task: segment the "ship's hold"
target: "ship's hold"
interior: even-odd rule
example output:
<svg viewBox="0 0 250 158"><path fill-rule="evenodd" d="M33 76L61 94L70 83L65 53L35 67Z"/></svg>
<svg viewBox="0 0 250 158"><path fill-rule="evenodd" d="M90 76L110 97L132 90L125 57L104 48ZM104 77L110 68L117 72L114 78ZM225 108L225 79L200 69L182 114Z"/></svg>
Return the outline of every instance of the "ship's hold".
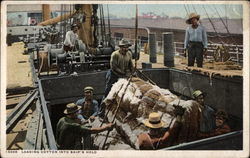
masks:
<svg viewBox="0 0 250 158"><path fill-rule="evenodd" d="M153 85L140 79L135 77L136 78L132 78L130 82L126 79L119 79L119 81L114 84L110 92L107 97L104 101L107 107L106 113L110 109L108 116L109 121L113 120L114 114L116 117L116 128L117 132L124 140L128 144L134 149L138 149L137 138L139 134L147 132L148 130L143 124L143 120L147 118L151 112L159 112L162 116L162 120L166 122L166 126L163 128L173 127L175 120L174 109L174 105L180 105L186 109L183 118L183 126L181 129L180 133L174 143L177 144L189 141L195 140L198 130L198 126L200 117L200 113L199 104L191 100L187 101L181 100L175 95L171 93L168 89L163 89L155 85ZM116 116L115 113L118 106L119 106ZM123 97L121 96L125 93ZM123 99L120 101L121 97ZM118 104L120 103L120 107Z"/></svg>

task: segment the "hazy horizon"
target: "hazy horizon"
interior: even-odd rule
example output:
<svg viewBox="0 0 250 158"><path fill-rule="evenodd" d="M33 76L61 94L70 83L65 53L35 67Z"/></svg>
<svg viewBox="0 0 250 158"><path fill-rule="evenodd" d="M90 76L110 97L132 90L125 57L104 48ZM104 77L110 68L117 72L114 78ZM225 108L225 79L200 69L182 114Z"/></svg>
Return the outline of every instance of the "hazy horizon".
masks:
<svg viewBox="0 0 250 158"><path fill-rule="evenodd" d="M242 5L224 4L204 4L206 5L200 4L138 4L138 15L141 16L146 13L152 13L157 15L155 16L168 17L174 17L187 18L188 14L192 12L197 12L201 17L201 19L206 18L220 18L220 17L232 19L242 19L243 13ZM115 18L131 18L135 17L136 4L110 4L108 5L109 9L109 16ZM108 15L107 10L107 5L103 3L104 13L106 17Z"/></svg>

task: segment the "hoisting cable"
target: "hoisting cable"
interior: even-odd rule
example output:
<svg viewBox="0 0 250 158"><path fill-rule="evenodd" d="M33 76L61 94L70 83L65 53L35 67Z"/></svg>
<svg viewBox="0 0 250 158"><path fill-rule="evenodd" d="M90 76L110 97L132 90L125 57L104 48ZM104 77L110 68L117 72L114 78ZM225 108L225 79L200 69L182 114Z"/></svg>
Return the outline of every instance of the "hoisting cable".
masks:
<svg viewBox="0 0 250 158"><path fill-rule="evenodd" d="M100 23L101 29L100 27L101 37L102 41L101 41L103 45L104 40L103 31L104 33L103 28L103 24L102 15L101 8L102 4L99 5L100 11Z"/></svg>
<svg viewBox="0 0 250 158"><path fill-rule="evenodd" d="M105 114L104 118L103 116L103 121L101 123L99 127L101 127L104 123L109 113L112 108L112 106L116 100L117 97L124 85L124 82L121 87L120 85L120 87L118 91L115 95L113 100L112 101L109 105L108 110ZM94 141L96 139L99 134L100 133L97 133L94 138Z"/></svg>
<svg viewBox="0 0 250 158"><path fill-rule="evenodd" d="M234 38L232 37L227 25L225 24L224 20L223 20L215 6L214 7L214 8L216 12L223 24L226 29L227 32L229 36L236 45L236 42Z"/></svg>
<svg viewBox="0 0 250 158"><path fill-rule="evenodd" d="M207 11L204 6L203 4L202 6L203 8L209 20L209 21L211 24L213 28L215 33L216 33L217 37L219 37L222 42L222 40L220 36L218 36L218 32L217 32L215 27L207 12Z"/></svg>
<svg viewBox="0 0 250 158"><path fill-rule="evenodd" d="M108 46L111 46L111 29L110 22L109 11L109 7L107 3L107 7L108 21L108 29L109 33L108 38L109 36L108 42Z"/></svg>
<svg viewBox="0 0 250 158"><path fill-rule="evenodd" d="M137 33L138 35L138 7L136 3L136 13L135 17L136 15L135 22L135 71L137 69L137 65L138 55L137 49L138 45L138 40L137 35L138 37Z"/></svg>
<svg viewBox="0 0 250 158"><path fill-rule="evenodd" d="M107 46L106 41L107 43L106 38L106 32L105 19L104 14L103 5L101 5L102 11L102 17L103 15L102 19L103 21L103 25L104 29L103 27L104 33L104 40L105 46Z"/></svg>
<svg viewBox="0 0 250 158"><path fill-rule="evenodd" d="M128 80L128 82L120 99L116 109L112 120L111 123L114 123L116 118L117 113L119 109L124 96L126 93L128 87L132 79L133 75L131 75ZM104 150L107 139L110 132L110 130L109 130L106 135L106 137L103 144L102 149L103 150Z"/></svg>
<svg viewBox="0 0 250 158"><path fill-rule="evenodd" d="M186 11L187 17L189 14L189 13L187 9L185 4L184 3L184 7Z"/></svg>

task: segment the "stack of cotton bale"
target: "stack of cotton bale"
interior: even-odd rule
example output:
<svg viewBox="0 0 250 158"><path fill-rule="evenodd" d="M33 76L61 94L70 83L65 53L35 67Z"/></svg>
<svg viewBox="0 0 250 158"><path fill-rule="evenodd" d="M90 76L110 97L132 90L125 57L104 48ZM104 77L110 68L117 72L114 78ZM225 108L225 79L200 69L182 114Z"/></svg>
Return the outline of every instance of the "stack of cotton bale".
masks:
<svg viewBox="0 0 250 158"><path fill-rule="evenodd" d="M107 107L108 117L109 121L112 121L115 115L116 129L123 139L125 139L128 144L135 149L138 148L137 143L137 137L140 133L147 132L148 129L142 123L144 119L148 118L148 115L152 112L159 112L162 116L162 120L166 122L165 128L172 127L175 121L174 110L174 105L178 105L183 107L186 109L183 118L183 126L181 129L179 137L175 144L193 140L197 134L200 115L200 110L199 105L195 102L191 100L187 101L181 100L175 95L170 92L169 90L160 88L157 86L144 81L139 78L132 78L130 81L125 79L119 79L113 86L110 92L104 101ZM117 110L117 114L115 114Z"/></svg>

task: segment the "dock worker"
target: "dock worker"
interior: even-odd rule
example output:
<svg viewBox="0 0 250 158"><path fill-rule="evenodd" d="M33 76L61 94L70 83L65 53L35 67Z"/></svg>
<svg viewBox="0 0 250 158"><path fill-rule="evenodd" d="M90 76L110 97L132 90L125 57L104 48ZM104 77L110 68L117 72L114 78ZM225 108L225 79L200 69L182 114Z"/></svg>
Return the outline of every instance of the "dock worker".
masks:
<svg viewBox="0 0 250 158"><path fill-rule="evenodd" d="M94 117L98 116L99 112L99 105L97 101L98 100L93 99L93 94L94 88L90 86L88 86L84 88L84 97L78 100L77 99L76 105L77 105L81 107L80 112L80 113L84 118L85 119L89 119L89 117L92 121L94 118Z"/></svg>
<svg viewBox="0 0 250 158"><path fill-rule="evenodd" d="M65 52L72 51L76 49L75 44L76 46L76 42L79 38L77 33L78 31L78 25L76 24L72 24L71 26L71 30L66 33L64 44L64 50Z"/></svg>
<svg viewBox="0 0 250 158"><path fill-rule="evenodd" d="M207 34L205 28L199 24L200 15L199 15L195 13L191 13L186 21L187 24L192 24L186 30L185 36L184 47L184 55L185 57L187 52L188 54L188 66L194 66L195 61L196 59L197 67L202 67L203 65L203 55L206 56L207 52Z"/></svg>
<svg viewBox="0 0 250 158"><path fill-rule="evenodd" d="M202 92L203 91L197 90L193 92L193 96L196 102L197 101L199 104L201 109L201 113L200 124L199 123L200 128L199 131L203 133L207 133L212 131L215 127L215 112L210 106L206 105L205 104L204 100L207 94Z"/></svg>
<svg viewBox="0 0 250 158"><path fill-rule="evenodd" d="M165 124L165 122L161 120L161 117L159 113L153 112L149 114L149 118L144 121L144 125L149 128L149 132L147 133L143 133L138 136L138 142L140 151L141 150L154 150L159 149L173 145L174 142L177 138L179 134L180 129L182 125L182 115L184 114L185 110L185 109L180 106L175 106L175 110L174 112L176 117L176 121L175 121L173 126L168 130L166 131L162 130Z"/></svg>
<svg viewBox="0 0 250 158"><path fill-rule="evenodd" d="M105 97L106 97L111 89L113 84L118 81L119 78L127 78L132 74L133 68L132 58L132 54L129 50L129 48L131 45L129 41L125 39L121 39L123 40L119 41L119 49L113 52L111 56L110 65L111 69L107 72L106 77L106 82Z"/></svg>
<svg viewBox="0 0 250 158"><path fill-rule="evenodd" d="M132 74L133 70L132 53L128 50L131 45L129 41L125 39L121 39L123 40L119 41L119 49L113 52L111 56L110 65L111 69L107 72L106 77L106 84L103 100L106 98L109 93L111 89L113 84L118 81L119 78L128 78ZM105 112L105 105L103 104L101 104L100 109L101 116L103 116Z"/></svg>
<svg viewBox="0 0 250 158"><path fill-rule="evenodd" d="M77 120L78 111L82 108L73 103L68 103L64 112L66 116L61 118L57 124L56 131L56 140L58 147L58 149L63 150L78 150L85 149L85 146L92 146L88 144L82 144L82 137L84 137L91 134L98 133L102 132L106 130L111 130L114 126L114 124L110 123L104 126L97 128L89 128L85 126L78 123L78 118ZM85 141L83 142L85 143L89 143L91 142Z"/></svg>
<svg viewBox="0 0 250 158"><path fill-rule="evenodd" d="M215 115L216 128L212 130L212 131L208 133L204 133L200 132L198 137L201 138L205 138L219 135L223 134L228 133L232 130L231 129L227 123L228 117L227 113L223 110L218 110Z"/></svg>

